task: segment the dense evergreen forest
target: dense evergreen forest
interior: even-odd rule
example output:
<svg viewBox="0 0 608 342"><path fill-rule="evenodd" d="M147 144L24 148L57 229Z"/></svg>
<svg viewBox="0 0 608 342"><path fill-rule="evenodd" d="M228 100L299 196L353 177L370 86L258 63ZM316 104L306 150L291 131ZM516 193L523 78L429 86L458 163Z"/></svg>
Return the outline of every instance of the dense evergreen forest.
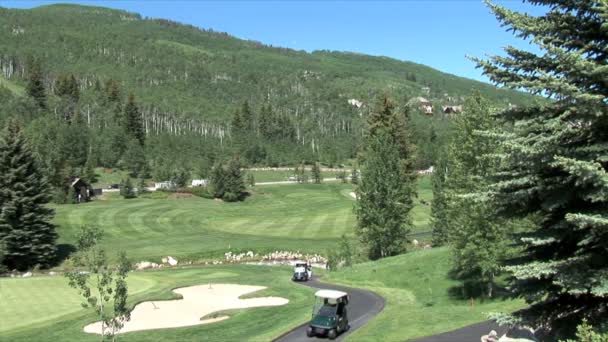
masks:
<svg viewBox="0 0 608 342"><path fill-rule="evenodd" d="M51 171L53 184L60 185L61 179L95 166L126 168L134 175L146 174L160 180L169 179L172 173L185 171L204 178L218 158L226 158L239 154L244 165L292 165L296 163L317 161L333 167L356 157L365 128L366 119L379 95L388 94L398 112L410 112L414 140L418 147L416 167L429 167L451 121L441 106L460 105L474 87L496 107L528 104L533 98L521 93L450 75L419 64L353 53L328 51L307 52L269 46L258 42L238 39L227 34L117 10L74 5L50 5L27 10L0 9L0 123L15 115L21 121L34 150ZM426 97L433 105L433 116L421 113L416 97Z"/></svg>

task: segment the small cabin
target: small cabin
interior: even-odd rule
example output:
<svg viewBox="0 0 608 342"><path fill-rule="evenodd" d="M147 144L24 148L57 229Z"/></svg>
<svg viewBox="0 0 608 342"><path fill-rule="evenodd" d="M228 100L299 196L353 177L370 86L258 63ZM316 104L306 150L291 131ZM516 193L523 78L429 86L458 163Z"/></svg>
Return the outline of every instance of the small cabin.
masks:
<svg viewBox="0 0 608 342"><path fill-rule="evenodd" d="M91 197L95 197L95 193L91 185L81 178L74 178L70 185L74 190L76 203L80 203L90 201Z"/></svg>
<svg viewBox="0 0 608 342"><path fill-rule="evenodd" d="M196 187L207 186L208 182L206 179L194 179L193 181L192 179L191 185L192 187Z"/></svg>
<svg viewBox="0 0 608 342"><path fill-rule="evenodd" d="M165 181L161 182L156 182L154 186L155 190L164 189L172 189L176 187L175 183L174 183L170 181Z"/></svg>

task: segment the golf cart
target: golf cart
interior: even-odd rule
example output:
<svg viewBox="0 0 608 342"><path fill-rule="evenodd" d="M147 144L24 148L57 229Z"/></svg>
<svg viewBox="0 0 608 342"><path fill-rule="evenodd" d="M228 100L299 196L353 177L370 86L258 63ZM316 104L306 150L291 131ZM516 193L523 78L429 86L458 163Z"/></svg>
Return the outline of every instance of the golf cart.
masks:
<svg viewBox="0 0 608 342"><path fill-rule="evenodd" d="M313 309L312 318L306 332L308 337L312 337L318 335L327 335L328 338L333 340L340 334L350 328L347 313L347 307L349 300L348 294L344 292L332 290L320 290L315 293L316 300Z"/></svg>
<svg viewBox="0 0 608 342"><path fill-rule="evenodd" d="M301 261L296 261L294 264L294 272L292 278L292 280L297 281L307 281L312 278L312 269L311 265L307 262Z"/></svg>

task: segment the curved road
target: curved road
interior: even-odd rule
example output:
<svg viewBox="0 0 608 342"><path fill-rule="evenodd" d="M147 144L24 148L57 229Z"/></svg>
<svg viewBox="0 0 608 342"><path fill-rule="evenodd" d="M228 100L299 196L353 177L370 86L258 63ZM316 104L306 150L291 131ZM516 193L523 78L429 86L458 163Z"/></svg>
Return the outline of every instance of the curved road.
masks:
<svg viewBox="0 0 608 342"><path fill-rule="evenodd" d="M343 291L348 293L350 297L350 301L347 307L350 326L350 330L343 333L334 340L339 342L351 333L365 324L376 315L383 310L385 302L383 298L376 294L367 290L352 288L330 284L320 283L314 275L312 280L299 284L319 289L329 289ZM324 337L318 337L308 338L306 334L306 328L309 323L305 323L282 336L276 339L277 342L305 342L316 340L330 340Z"/></svg>

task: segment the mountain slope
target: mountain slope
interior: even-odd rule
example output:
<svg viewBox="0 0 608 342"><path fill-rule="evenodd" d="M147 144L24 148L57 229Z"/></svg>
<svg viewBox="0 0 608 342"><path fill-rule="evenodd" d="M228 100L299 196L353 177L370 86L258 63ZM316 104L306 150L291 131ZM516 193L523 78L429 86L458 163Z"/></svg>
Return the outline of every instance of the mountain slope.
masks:
<svg viewBox="0 0 608 342"><path fill-rule="evenodd" d="M256 104L268 100L284 110L299 114L303 112L346 112L341 108L351 97L368 103L373 95L381 91L389 91L398 102L410 96L421 95L429 96L438 102L446 102L444 94L456 99L469 93L472 88L477 88L487 97L498 103L520 103L526 99L520 93L497 89L489 85L443 73L425 66L384 57L376 57L344 52L319 51L311 53L267 46L257 42L241 40L225 34L179 24L167 20L143 19L137 14L103 8L72 5L50 5L27 10L0 9L0 60L6 78L13 79L23 74L26 57L30 55L41 57L51 80L61 73L75 73L87 87L92 87L96 79L118 78L145 103L152 104L164 112L183 113L199 118L223 121L236 105L246 99ZM430 87L430 94L425 94L423 87ZM15 70L9 71L6 65L13 65Z"/></svg>

